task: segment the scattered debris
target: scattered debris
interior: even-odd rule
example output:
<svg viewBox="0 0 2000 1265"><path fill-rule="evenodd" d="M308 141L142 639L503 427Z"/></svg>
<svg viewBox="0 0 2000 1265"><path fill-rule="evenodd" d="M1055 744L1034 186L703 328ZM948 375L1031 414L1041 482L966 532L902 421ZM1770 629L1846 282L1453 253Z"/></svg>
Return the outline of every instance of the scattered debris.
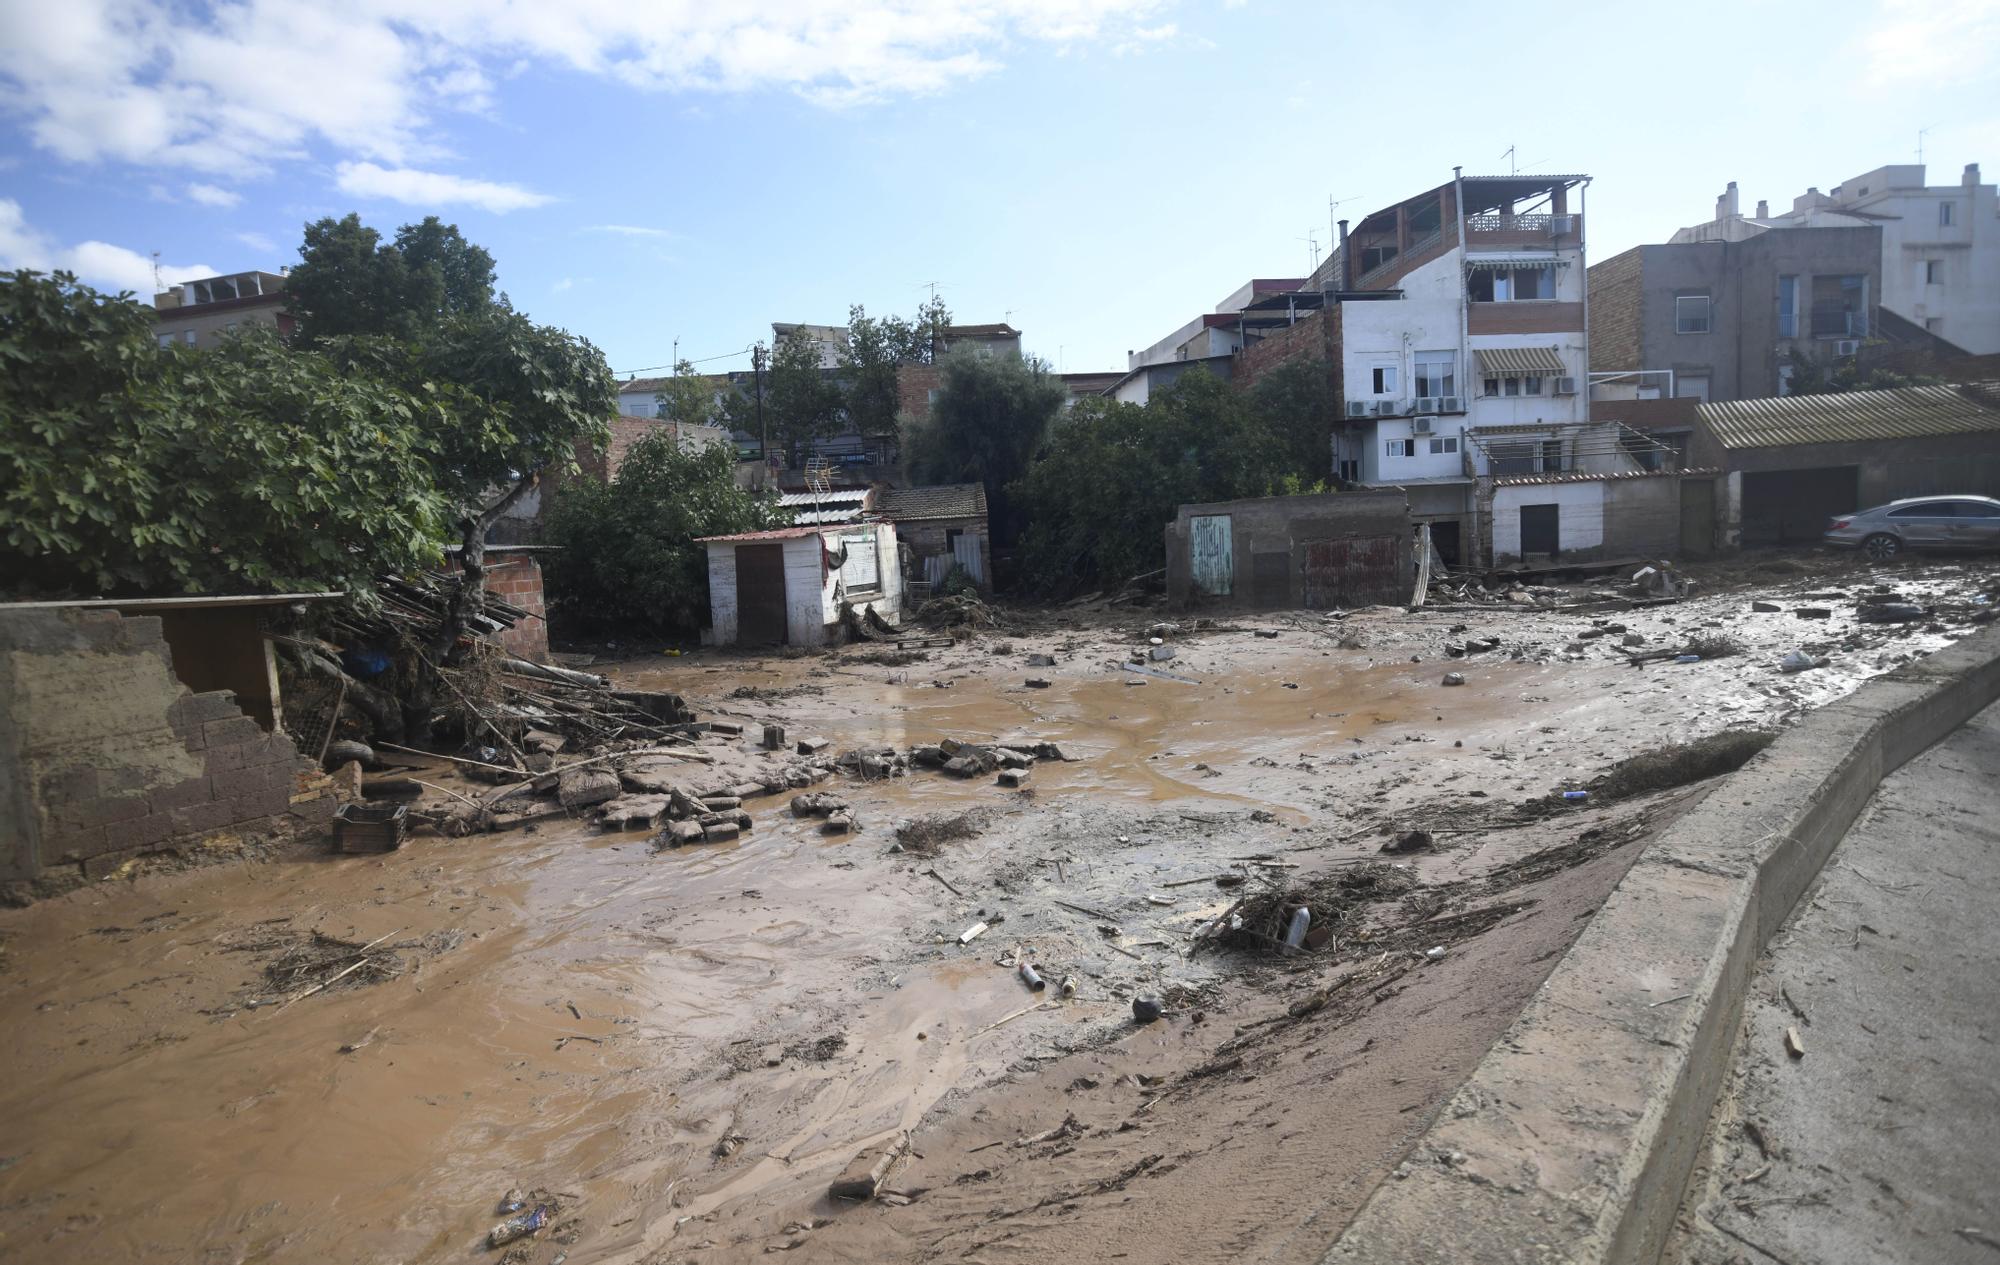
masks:
<svg viewBox="0 0 2000 1265"><path fill-rule="evenodd" d="M1788 1026L1785 1030L1783 1037L1784 1048L1789 1056L1794 1059L1802 1059L1806 1052L1801 1036L1795 1026Z"/></svg>
<svg viewBox="0 0 2000 1265"><path fill-rule="evenodd" d="M1133 999L1132 1009L1135 1022L1142 1024L1149 1024L1159 1019L1162 1014L1162 1003L1157 997L1141 996Z"/></svg>
<svg viewBox="0 0 2000 1265"><path fill-rule="evenodd" d="M885 1142L863 1150L830 1185L829 1194L832 1198L867 1200L874 1197L893 1168L909 1147L909 1135L899 1131Z"/></svg>

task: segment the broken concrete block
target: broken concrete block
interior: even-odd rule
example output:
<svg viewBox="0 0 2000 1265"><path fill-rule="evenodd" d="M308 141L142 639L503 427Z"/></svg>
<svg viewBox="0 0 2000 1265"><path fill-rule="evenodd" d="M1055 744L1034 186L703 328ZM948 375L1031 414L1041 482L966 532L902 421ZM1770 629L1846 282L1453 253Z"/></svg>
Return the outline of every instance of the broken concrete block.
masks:
<svg viewBox="0 0 2000 1265"><path fill-rule="evenodd" d="M798 754L808 756L815 755L827 749L830 745L830 740L822 738L803 738L796 741L795 748Z"/></svg>
<svg viewBox="0 0 2000 1265"><path fill-rule="evenodd" d="M764 794L766 793L765 783L760 782L746 782L736 784L729 789L729 793L740 800Z"/></svg>
<svg viewBox="0 0 2000 1265"><path fill-rule="evenodd" d="M1065 762L1071 760L1056 743L1044 741L1035 744L1030 750L1038 759Z"/></svg>
<svg viewBox="0 0 2000 1265"><path fill-rule="evenodd" d="M530 728L523 733L523 744L531 750L552 755L560 752L566 744L566 738L559 734L534 728Z"/></svg>
<svg viewBox="0 0 2000 1265"><path fill-rule="evenodd" d="M570 810L603 803L615 798L622 792L618 775L605 766L589 768L572 768L561 771L557 776L558 798L563 807Z"/></svg>
<svg viewBox="0 0 2000 1265"><path fill-rule="evenodd" d="M1828 608L1802 607L1793 609L1795 616L1802 619L1819 620L1827 620L1831 618L1833 612Z"/></svg>
<svg viewBox="0 0 2000 1265"><path fill-rule="evenodd" d="M733 821L710 824L702 828L704 840L708 842L721 842L735 840L740 836L741 827Z"/></svg>
<svg viewBox="0 0 2000 1265"><path fill-rule="evenodd" d="M700 801L703 808L709 812L730 812L740 808L742 802L740 797L733 795L703 796Z"/></svg>
<svg viewBox="0 0 2000 1265"><path fill-rule="evenodd" d="M1777 603L1765 601L1752 601L1751 610L1758 613L1776 613L1781 611L1782 607Z"/></svg>
<svg viewBox="0 0 2000 1265"><path fill-rule="evenodd" d="M1253 630L1256 637L1267 639L1276 639L1279 635L1279 631L1275 629L1260 629Z"/></svg>
<svg viewBox="0 0 2000 1265"><path fill-rule="evenodd" d="M998 784L1004 787L1015 788L1023 787L1028 779L1029 771L1024 768L1010 768L1000 770L997 778Z"/></svg>
<svg viewBox="0 0 2000 1265"><path fill-rule="evenodd" d="M908 1134L900 1132L879 1145L863 1150L829 1186L831 1197L862 1200L873 1198L896 1163L909 1148Z"/></svg>
<svg viewBox="0 0 2000 1265"><path fill-rule="evenodd" d="M1045 689L1049 687L1050 683L1046 678L1030 677L1025 680L1025 684L1027 688L1036 689Z"/></svg>
<svg viewBox="0 0 2000 1265"><path fill-rule="evenodd" d="M669 798L664 795L638 796L622 795L605 803L598 821L602 828L609 830L655 829L668 812Z"/></svg>
<svg viewBox="0 0 2000 1265"><path fill-rule="evenodd" d="M924 767L941 767L950 756L941 745L927 744L913 747L909 754L909 759L912 764Z"/></svg>
<svg viewBox="0 0 2000 1265"><path fill-rule="evenodd" d="M1442 679L1442 685L1447 686L1461 686L1465 684L1465 677L1460 673L1455 672L1445 673Z"/></svg>
<svg viewBox="0 0 2000 1265"><path fill-rule="evenodd" d="M662 837L669 847L677 847L702 842L705 838L705 828L695 821L676 821L668 824Z"/></svg>
<svg viewBox="0 0 2000 1265"><path fill-rule="evenodd" d="M1027 666L1034 667L1053 667L1056 661L1053 655L1038 653L1028 655L1026 659Z"/></svg>
<svg viewBox="0 0 2000 1265"><path fill-rule="evenodd" d="M1163 644L1152 646L1149 652L1149 657L1154 661L1166 661L1175 657L1175 648Z"/></svg>
<svg viewBox="0 0 2000 1265"><path fill-rule="evenodd" d="M732 737L741 735L743 731L743 725L737 722L723 721L711 721L706 724L710 732Z"/></svg>
<svg viewBox="0 0 2000 1265"><path fill-rule="evenodd" d="M768 724L763 727L762 746L768 750L782 750L788 745L784 728L780 725Z"/></svg>
<svg viewBox="0 0 2000 1265"><path fill-rule="evenodd" d="M836 812L828 817L822 827L823 833L831 835L848 833L853 827L853 818L845 812Z"/></svg>

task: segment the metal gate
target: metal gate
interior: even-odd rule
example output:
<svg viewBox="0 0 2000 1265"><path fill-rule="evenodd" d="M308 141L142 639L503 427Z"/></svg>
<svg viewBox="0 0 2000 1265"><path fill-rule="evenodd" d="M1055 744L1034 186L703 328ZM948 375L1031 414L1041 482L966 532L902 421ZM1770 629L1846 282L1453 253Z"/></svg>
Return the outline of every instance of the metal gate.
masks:
<svg viewBox="0 0 2000 1265"><path fill-rule="evenodd" d="M1407 542L1399 535L1309 541L1304 544L1303 602L1306 609L1329 609L1377 604L1399 604L1408 600Z"/></svg>
<svg viewBox="0 0 2000 1265"><path fill-rule="evenodd" d="M1190 516L1190 538L1191 572L1194 585L1198 591L1214 596L1231 595L1233 582L1233 555L1231 519L1228 515Z"/></svg>

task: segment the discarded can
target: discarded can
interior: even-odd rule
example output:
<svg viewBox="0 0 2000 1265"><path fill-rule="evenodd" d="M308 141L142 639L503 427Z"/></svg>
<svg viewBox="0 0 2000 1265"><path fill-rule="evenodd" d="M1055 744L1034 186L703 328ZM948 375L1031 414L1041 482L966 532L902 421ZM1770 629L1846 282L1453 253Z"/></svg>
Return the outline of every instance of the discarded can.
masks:
<svg viewBox="0 0 2000 1265"><path fill-rule="evenodd" d="M1309 907L1301 906L1291 916L1283 942L1287 950L1296 951L1302 943L1310 927L1311 915Z"/></svg>
<svg viewBox="0 0 2000 1265"><path fill-rule="evenodd" d="M550 1205L539 1205L533 1209L516 1214L494 1226L489 1233L488 1242L490 1248L496 1248L537 1232L552 1220L555 1211Z"/></svg>
<svg viewBox="0 0 2000 1265"><path fill-rule="evenodd" d="M1132 1007L1135 1021L1141 1024L1147 1024L1158 1020L1162 1013L1162 1004L1158 998L1142 996L1133 1000Z"/></svg>
<svg viewBox="0 0 2000 1265"><path fill-rule="evenodd" d="M1019 964L1018 971L1020 977L1032 991L1040 992L1045 989L1046 983L1039 975L1032 964L1024 961Z"/></svg>
<svg viewBox="0 0 2000 1265"><path fill-rule="evenodd" d="M1582 801L1588 798L1588 791L1584 790L1567 790L1562 793L1562 798L1569 801Z"/></svg>
<svg viewBox="0 0 2000 1265"><path fill-rule="evenodd" d="M1064 998L1072 998L1076 995L1078 986L1074 974L1064 977L1058 989Z"/></svg>
<svg viewBox="0 0 2000 1265"><path fill-rule="evenodd" d="M1700 662L1700 656L1693 654L1683 654L1675 657L1674 662L1678 664L1690 664Z"/></svg>

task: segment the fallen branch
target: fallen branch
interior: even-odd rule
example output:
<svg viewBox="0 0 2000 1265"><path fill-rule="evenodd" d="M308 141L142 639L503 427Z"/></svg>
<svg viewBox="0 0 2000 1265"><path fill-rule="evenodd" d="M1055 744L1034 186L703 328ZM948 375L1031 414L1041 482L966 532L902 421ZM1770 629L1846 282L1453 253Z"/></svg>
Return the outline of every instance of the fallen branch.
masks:
<svg viewBox="0 0 2000 1265"><path fill-rule="evenodd" d="M993 1030L1025 1015L1039 1010L1055 1008L1058 1003L1050 1002L1042 1002L1014 1012L993 1023L986 1026L972 1033L968 1039L984 1034Z"/></svg>

